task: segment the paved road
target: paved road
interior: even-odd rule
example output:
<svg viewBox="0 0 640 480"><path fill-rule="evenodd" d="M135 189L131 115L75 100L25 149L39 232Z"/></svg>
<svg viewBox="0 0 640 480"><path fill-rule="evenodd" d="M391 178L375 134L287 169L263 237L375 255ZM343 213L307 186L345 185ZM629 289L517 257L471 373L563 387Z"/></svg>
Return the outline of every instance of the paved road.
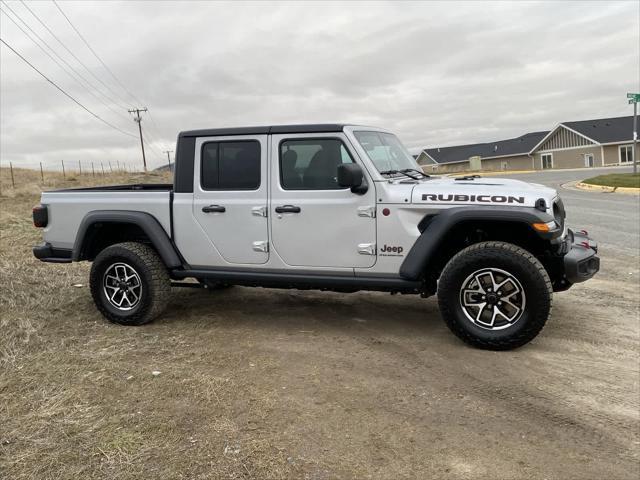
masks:
<svg viewBox="0 0 640 480"><path fill-rule="evenodd" d="M579 229L586 229L598 242L605 252L611 249L619 249L632 256L637 255L640 248L640 196L617 193L607 193L586 191L561 187L562 184L602 174L632 172L631 166L620 168L608 168L572 170L565 171L559 170L532 173L507 175L506 177L531 182L543 184L557 189L564 201L568 216L567 221L570 228Z"/></svg>

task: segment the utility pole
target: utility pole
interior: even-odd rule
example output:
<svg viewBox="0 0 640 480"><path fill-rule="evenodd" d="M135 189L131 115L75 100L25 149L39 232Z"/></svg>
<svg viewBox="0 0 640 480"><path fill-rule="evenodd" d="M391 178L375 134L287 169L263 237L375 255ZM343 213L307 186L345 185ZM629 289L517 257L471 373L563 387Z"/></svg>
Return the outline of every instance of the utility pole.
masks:
<svg viewBox="0 0 640 480"><path fill-rule="evenodd" d="M172 173L171 163L170 154L171 153L173 153L173 151L165 151L163 152L167 154L169 169L170 173Z"/></svg>
<svg viewBox="0 0 640 480"><path fill-rule="evenodd" d="M142 155L143 159L144 171L146 174L147 170L146 159L145 155L144 144L142 133L141 124L141 120L140 112L147 112L147 108L145 107L141 109L139 108L127 110L131 114L135 113L134 121L138 123L140 139L141 143Z"/></svg>

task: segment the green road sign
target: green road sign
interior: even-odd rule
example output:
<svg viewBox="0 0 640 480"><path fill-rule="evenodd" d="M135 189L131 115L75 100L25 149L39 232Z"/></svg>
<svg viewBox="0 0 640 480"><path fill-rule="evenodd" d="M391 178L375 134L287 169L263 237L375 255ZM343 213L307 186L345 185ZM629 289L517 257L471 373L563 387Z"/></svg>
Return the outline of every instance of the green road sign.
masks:
<svg viewBox="0 0 640 480"><path fill-rule="evenodd" d="M633 100L631 101L640 102L640 93L627 93L627 98Z"/></svg>

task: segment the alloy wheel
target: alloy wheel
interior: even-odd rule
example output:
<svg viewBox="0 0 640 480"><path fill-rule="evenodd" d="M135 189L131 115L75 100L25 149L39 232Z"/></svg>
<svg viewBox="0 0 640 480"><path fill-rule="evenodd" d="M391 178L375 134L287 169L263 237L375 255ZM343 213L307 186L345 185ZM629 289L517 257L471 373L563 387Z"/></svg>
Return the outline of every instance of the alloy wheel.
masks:
<svg viewBox="0 0 640 480"><path fill-rule="evenodd" d="M119 310L126 311L131 310L137 306L141 299L142 293L142 283L139 274L134 268L127 264L122 262L118 262L111 265L107 268L103 276L103 288L105 296L111 305Z"/></svg>
<svg viewBox="0 0 640 480"><path fill-rule="evenodd" d="M460 305L467 319L477 326L489 330L500 330L510 327L518 321L524 312L526 304L526 297L523 287L515 276L506 271L495 268L486 268L476 271L467 277L463 283L460 292Z"/></svg>

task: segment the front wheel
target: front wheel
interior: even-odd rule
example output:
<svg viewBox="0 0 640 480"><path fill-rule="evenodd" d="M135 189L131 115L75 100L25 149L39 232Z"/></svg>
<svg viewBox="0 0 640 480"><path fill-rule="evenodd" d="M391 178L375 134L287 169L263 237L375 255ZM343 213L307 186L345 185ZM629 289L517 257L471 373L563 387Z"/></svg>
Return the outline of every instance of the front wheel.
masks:
<svg viewBox="0 0 640 480"><path fill-rule="evenodd" d="M170 292L170 280L168 272L158 254L148 245L132 242L126 242L107 247L97 255L91 267L90 280L91 293L97 308L109 321L124 325L141 325L150 322L160 314L166 306Z"/></svg>
<svg viewBox="0 0 640 480"><path fill-rule="evenodd" d="M491 241L471 245L454 256L446 266L438 282L438 300L441 313L445 322L455 335L467 343L476 347L493 350L509 350L526 344L538 335L550 315L552 303L552 286L548 274L540 262L527 251L513 244Z"/></svg>

